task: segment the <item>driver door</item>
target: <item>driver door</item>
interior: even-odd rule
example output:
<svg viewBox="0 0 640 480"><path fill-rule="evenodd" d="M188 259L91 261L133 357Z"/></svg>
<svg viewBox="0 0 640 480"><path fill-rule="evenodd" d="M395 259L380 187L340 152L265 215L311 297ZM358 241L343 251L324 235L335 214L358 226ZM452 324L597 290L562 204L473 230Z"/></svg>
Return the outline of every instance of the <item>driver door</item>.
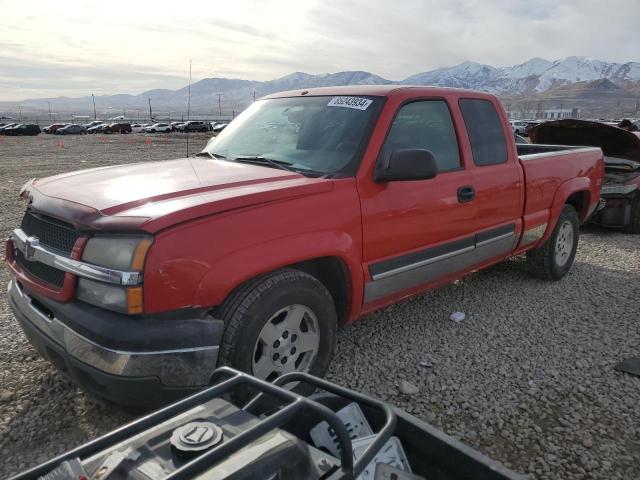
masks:
<svg viewBox="0 0 640 480"><path fill-rule="evenodd" d="M432 152L438 166L438 175L430 180L400 181L381 183L368 182L359 184L363 227L364 262L367 273L364 304L384 303L384 299L424 288L427 284L467 267L472 259L466 254L474 249L474 221L477 211L472 185L471 173L466 171L448 104L442 99L412 101L400 107L387 135L383 150L390 151L409 148L427 149Z"/></svg>

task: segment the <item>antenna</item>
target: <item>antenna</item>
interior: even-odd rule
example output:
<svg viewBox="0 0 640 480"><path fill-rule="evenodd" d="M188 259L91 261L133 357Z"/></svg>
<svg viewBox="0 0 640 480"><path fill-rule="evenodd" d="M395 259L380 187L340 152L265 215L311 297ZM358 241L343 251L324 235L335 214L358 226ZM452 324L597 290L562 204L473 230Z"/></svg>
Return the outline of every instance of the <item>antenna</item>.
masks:
<svg viewBox="0 0 640 480"><path fill-rule="evenodd" d="M191 76L192 68L192 59L190 59L189 64L189 75L188 94L187 117L187 121L191 120L190 119L190 108L191 86L191 82L192 74ZM186 131L187 135L186 150L186 157L189 157L189 130L187 126Z"/></svg>

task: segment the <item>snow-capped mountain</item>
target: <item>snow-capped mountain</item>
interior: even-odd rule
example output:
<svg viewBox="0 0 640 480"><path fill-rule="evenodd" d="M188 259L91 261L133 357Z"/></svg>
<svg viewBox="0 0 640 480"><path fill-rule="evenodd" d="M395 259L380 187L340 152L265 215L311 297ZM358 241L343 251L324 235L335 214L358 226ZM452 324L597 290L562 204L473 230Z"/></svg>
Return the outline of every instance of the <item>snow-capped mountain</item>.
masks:
<svg viewBox="0 0 640 480"><path fill-rule="evenodd" d="M560 85L584 81L607 79L615 83L640 82L640 62L630 62L622 64L605 62L585 57L573 56L551 62L541 58L534 58L515 66L498 68L473 62L464 62L456 66L434 70L412 76L402 82L406 84L411 83L461 87L489 91L493 93L516 93L541 92Z"/></svg>
<svg viewBox="0 0 640 480"><path fill-rule="evenodd" d="M363 71L346 71L329 74L312 74L297 72L269 81L254 81L238 79L216 78L203 79L191 85L191 110L207 110L217 109L219 100L227 111L243 109L256 98L279 91L339 85L372 85L396 84L429 85L464 88L487 91L501 95L533 95L581 82L608 80L622 89L640 93L640 62L612 63L589 58L574 56L552 61L536 57L515 66L499 67L467 61L455 66L440 68L416 74L400 81L388 80L372 73ZM97 107L113 109L146 107L149 97L155 108L182 109L186 106L187 87L176 90L155 89L136 95L108 95L95 97ZM44 108L49 101L57 110L88 109L92 97L76 98L54 98L22 101L23 108Z"/></svg>
<svg viewBox="0 0 640 480"><path fill-rule="evenodd" d="M476 85L485 85L495 80L497 73L500 70L491 66L469 61L467 61L453 67L447 67L425 72L411 76L400 83L407 84L430 85L463 88L476 88Z"/></svg>

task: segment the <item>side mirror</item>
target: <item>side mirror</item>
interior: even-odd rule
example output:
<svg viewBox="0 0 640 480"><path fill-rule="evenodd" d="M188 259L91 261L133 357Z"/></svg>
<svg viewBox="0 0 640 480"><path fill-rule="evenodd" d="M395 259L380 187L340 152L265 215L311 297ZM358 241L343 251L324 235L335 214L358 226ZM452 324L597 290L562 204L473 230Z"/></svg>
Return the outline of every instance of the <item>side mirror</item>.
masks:
<svg viewBox="0 0 640 480"><path fill-rule="evenodd" d="M388 153L383 151L382 156L378 161L374 173L374 181L378 183L393 181L406 181L432 179L437 175L438 168L433 155L430 151L423 149L399 149Z"/></svg>

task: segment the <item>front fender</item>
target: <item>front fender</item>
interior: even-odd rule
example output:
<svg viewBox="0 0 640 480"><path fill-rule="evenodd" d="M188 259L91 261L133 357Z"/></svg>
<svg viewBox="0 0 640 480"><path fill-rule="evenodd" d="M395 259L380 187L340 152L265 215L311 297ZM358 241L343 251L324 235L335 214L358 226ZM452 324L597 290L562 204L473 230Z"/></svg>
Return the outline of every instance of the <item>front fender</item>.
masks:
<svg viewBox="0 0 640 480"><path fill-rule="evenodd" d="M253 278L292 264L324 257L335 257L340 259L347 268L350 277L347 282L351 289L348 296L352 299L348 317L353 317L356 306L361 306L362 302L364 276L356 243L348 233L327 231L294 235L265 242L233 252L219 259L202 278L195 293L193 305L220 305L234 289Z"/></svg>

